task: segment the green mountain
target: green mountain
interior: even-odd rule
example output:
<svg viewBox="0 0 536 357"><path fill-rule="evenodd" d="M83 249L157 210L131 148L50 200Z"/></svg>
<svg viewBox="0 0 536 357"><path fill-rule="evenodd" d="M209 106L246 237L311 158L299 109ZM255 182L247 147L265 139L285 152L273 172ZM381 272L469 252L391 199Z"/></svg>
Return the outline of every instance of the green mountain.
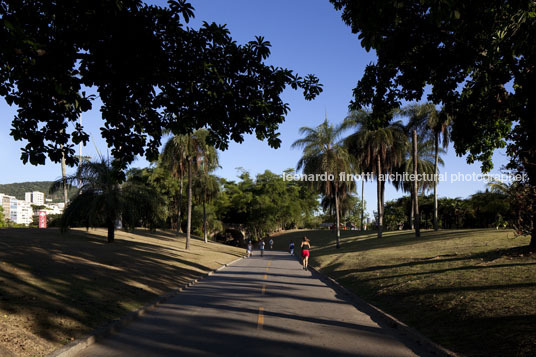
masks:
<svg viewBox="0 0 536 357"><path fill-rule="evenodd" d="M55 202L63 202L63 193L61 190L53 194L49 194L49 190L53 182L54 181L35 181L33 182L28 182L5 184L0 184L0 193L3 193L7 195L14 196L18 199L23 200L25 199L25 192L39 191L45 193L45 199L51 199ZM69 197L71 197L76 193L76 189L72 188L74 189L69 190Z"/></svg>

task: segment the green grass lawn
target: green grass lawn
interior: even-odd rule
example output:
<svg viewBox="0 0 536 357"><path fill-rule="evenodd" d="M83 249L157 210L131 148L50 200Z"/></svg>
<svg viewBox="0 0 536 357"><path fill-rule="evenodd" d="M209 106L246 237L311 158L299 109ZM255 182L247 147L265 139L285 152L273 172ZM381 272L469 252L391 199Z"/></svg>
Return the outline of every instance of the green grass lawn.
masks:
<svg viewBox="0 0 536 357"><path fill-rule="evenodd" d="M207 243L193 239L189 251L184 250L184 238L177 238L174 233L160 231L155 233L139 230L133 233L116 232L116 243L106 244L106 231L102 229L86 231L80 230L61 235L57 229L0 229L0 356L11 354L23 356L38 356L47 354L64 344L85 334L111 320L119 318L162 295L207 272L244 255L245 250L214 243Z"/></svg>
<svg viewBox="0 0 536 357"><path fill-rule="evenodd" d="M298 231L273 235L276 249L286 250L291 239L299 246L300 239L306 234L312 242L311 264L333 278L358 295L416 329L436 342L456 352L470 356L536 356L536 256L526 256L520 247L528 245L529 237L514 238L512 231L485 229L425 231L419 239L410 231L387 232L381 240L374 234L364 234L354 231L342 231L341 249L335 248L335 233L331 231Z"/></svg>

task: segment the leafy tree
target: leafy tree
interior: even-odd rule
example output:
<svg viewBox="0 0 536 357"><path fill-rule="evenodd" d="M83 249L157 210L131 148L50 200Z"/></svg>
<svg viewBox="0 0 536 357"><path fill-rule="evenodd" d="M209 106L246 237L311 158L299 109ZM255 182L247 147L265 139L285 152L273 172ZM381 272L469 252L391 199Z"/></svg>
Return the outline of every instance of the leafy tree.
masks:
<svg viewBox="0 0 536 357"><path fill-rule="evenodd" d="M359 226L362 227L363 221L368 215L366 212L364 212L365 203L356 195L349 194L344 197L341 201L341 215L346 223L351 223L357 226L359 221L360 222Z"/></svg>
<svg viewBox="0 0 536 357"><path fill-rule="evenodd" d="M258 175L253 180L248 172L244 171L239 177L239 182L223 181L223 190L214 201L219 218L225 223L243 225L250 237L257 239L278 230L302 227L306 222L311 221L314 213L318 206L317 195L309 186L302 182L284 180L281 176L268 171Z"/></svg>
<svg viewBox="0 0 536 357"><path fill-rule="evenodd" d="M109 160L101 159L101 161L85 161L80 164L76 173L67 177L66 181L69 186L76 184L79 188L78 193L64 211L61 222L62 230L66 230L69 226L82 224L88 227L97 227L103 225L108 229L107 243L114 242L115 227L118 220L122 220L123 224L128 227L136 227L142 220L151 221L155 219L154 215L158 212L162 202L152 189L148 188L146 184L130 180L120 186L119 181L121 175L120 170L112 165ZM64 180L60 179L53 184L50 190L54 192L62 188Z"/></svg>
<svg viewBox="0 0 536 357"><path fill-rule="evenodd" d="M341 197L354 188L350 182L340 180L339 174L344 173L348 174L353 172L351 164L352 160L348 152L340 139L342 132L346 129L344 125L340 125L334 126L328 123L327 117L323 123L315 128L305 127L300 127L300 132L304 137L295 141L292 145L293 148L303 148L303 155L296 166L298 170L303 169L303 173L309 175L325 174L332 175L332 180L327 179L323 182L316 180L311 183L325 196L332 197L335 207L337 240L336 247L340 248L340 210L339 206Z"/></svg>
<svg viewBox="0 0 536 357"><path fill-rule="evenodd" d="M356 159L363 171L371 172L375 175L377 182L377 195L378 209L377 213L378 233L378 238L382 238L382 233L384 205L385 176L392 173L402 162L408 146L407 140L402 123L398 121L387 126L383 126L385 123L390 121L388 118L381 121L376 120L374 115L370 112L362 110L352 112L345 120L344 127L356 129L355 133L346 138L346 145L349 151Z"/></svg>
<svg viewBox="0 0 536 357"><path fill-rule="evenodd" d="M168 7L148 5L138 0L110 1L84 1L80 0L34 1L3 0L0 4L0 94L9 104L18 107L11 133L15 140L26 141L21 157L24 163L44 164L47 157L58 163L64 154L67 165L77 164L74 145L90 139L78 120L79 116L96 104L96 96L87 94L84 89L97 93L104 122L100 132L111 148L114 166L124 169L139 154L156 161L163 131L169 131L176 135L188 134L199 128L208 127L211 141L218 149L225 149L230 139L242 143L244 134L254 132L260 140L266 139L273 148L280 145L277 131L290 107L280 98L284 88L302 89L306 99L311 100L322 91L317 77L310 75L303 78L290 70L265 64L270 52L270 43L260 36L244 45L237 44L224 26L206 23L198 30L185 26L194 15L192 6L184 0L168 0Z"/></svg>
<svg viewBox="0 0 536 357"><path fill-rule="evenodd" d="M156 166L150 169L150 175L146 184L154 189L164 201L164 205L166 206L166 221L163 227L169 227L173 230L177 231L178 221L179 221L177 212L178 210L178 199L180 190L179 183L175 178L171 176L167 170L161 165L161 160L160 158Z"/></svg>
<svg viewBox="0 0 536 357"><path fill-rule="evenodd" d="M506 147L510 158L509 169L527 173L531 187L536 185L536 126L533 121L536 116L536 73L534 66L536 54L531 33L536 32L536 2L529 0L512 2L496 1L450 1L392 0L377 2L358 0L330 0L338 10L342 10L342 18L361 39L361 43L367 50L374 49L378 59L367 67L355 89L352 107L372 106L373 112L380 116L400 106L401 100L420 100L426 87L430 88L427 100L443 106L442 112L452 118L452 139L458 155L468 154L467 162L482 161L482 171L488 171L493 167L492 154L495 149ZM536 229L531 232L530 249L536 249ZM536 211L536 200L531 198L532 211Z"/></svg>
<svg viewBox="0 0 536 357"><path fill-rule="evenodd" d="M5 218L3 209L4 208L0 207L0 227L2 228L7 226L6 221L5 223Z"/></svg>
<svg viewBox="0 0 536 357"><path fill-rule="evenodd" d="M133 228L139 226L146 227L152 229L165 226L165 222L169 214L165 199L158 190L152 183L153 172L154 168L147 168L143 169L132 169L127 172L127 181L121 185L121 191L127 204L135 204L135 207L123 211L121 215L121 220L127 228Z"/></svg>
<svg viewBox="0 0 536 357"><path fill-rule="evenodd" d="M398 205L396 201L390 201L386 202L384 215L385 225L387 230L397 230L404 225L408 218L407 217L405 207Z"/></svg>

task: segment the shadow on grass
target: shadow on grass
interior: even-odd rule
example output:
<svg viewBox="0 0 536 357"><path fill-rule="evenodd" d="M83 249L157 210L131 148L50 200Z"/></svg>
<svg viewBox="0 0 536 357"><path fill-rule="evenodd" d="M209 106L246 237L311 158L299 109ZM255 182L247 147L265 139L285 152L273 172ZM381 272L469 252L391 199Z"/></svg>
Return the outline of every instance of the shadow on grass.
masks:
<svg viewBox="0 0 536 357"><path fill-rule="evenodd" d="M210 270L208 266L196 261L198 253L183 250L166 243L177 240L175 236L168 232L152 233L148 231L135 232L145 238L151 238L154 244L133 240L122 240L120 231L114 244L106 244L104 237L92 233L73 231L61 236L57 230L49 229L45 231L34 229L14 230L3 228L0 232L0 242L2 246L0 253L0 309L23 317L25 328L35 334L52 342L63 343L72 336L76 338L109 320L120 317L160 295Z"/></svg>

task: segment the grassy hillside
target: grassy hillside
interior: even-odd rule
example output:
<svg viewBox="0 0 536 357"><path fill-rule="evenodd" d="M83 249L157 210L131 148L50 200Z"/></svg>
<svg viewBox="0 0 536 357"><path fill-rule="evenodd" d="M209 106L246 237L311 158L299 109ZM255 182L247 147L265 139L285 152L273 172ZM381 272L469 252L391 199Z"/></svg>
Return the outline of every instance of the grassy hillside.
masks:
<svg viewBox="0 0 536 357"><path fill-rule="evenodd" d="M179 238L173 233L139 230L134 233L117 232L115 244L106 244L106 230L74 230L64 236L54 229L0 229L0 356L8 356L10 352L20 356L42 356L102 325L107 321L121 317L159 296L203 274L243 255L245 250L216 243L207 243L194 239L189 250L184 250L184 238Z"/></svg>
<svg viewBox="0 0 536 357"><path fill-rule="evenodd" d="M438 232L426 231L417 239L412 232L389 232L380 240L373 234L361 234L349 231L342 232L341 249L335 249L334 232L326 231L300 231L274 235L275 248L286 250L291 239L297 244L305 234L312 240L311 264L320 269L366 300L398 318L445 347L468 356L536 356L536 257L524 253L522 247L528 245L529 238L513 238L512 231L480 230L443 230Z"/></svg>
<svg viewBox="0 0 536 357"><path fill-rule="evenodd" d="M55 202L63 202L63 192L61 191L57 192L53 194L49 194L49 190L51 185L52 185L53 181L35 181L31 182L27 182L6 184L0 184L0 192L11 196L15 196L17 199L24 200L25 198L25 192L39 191L44 193L46 199L51 199ZM69 197L72 197L75 193L77 189L71 189L69 192Z"/></svg>

